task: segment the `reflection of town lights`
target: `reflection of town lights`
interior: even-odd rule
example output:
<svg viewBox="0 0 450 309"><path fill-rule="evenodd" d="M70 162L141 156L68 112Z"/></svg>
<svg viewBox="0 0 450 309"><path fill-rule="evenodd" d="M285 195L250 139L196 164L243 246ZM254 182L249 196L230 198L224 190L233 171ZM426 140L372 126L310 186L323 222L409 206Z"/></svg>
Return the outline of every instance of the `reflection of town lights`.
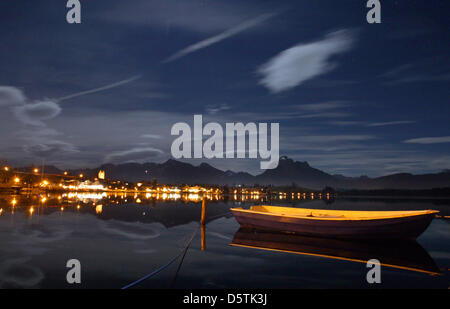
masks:
<svg viewBox="0 0 450 309"><path fill-rule="evenodd" d="M3 209L1 207L0 212L0 216L3 212Z"/></svg>
<svg viewBox="0 0 450 309"><path fill-rule="evenodd" d="M64 207L61 207L60 210L63 211L64 211Z"/></svg>
<svg viewBox="0 0 450 309"><path fill-rule="evenodd" d="M33 206L32 208L31 206L29 210L30 214L33 214L34 210Z"/></svg>
<svg viewBox="0 0 450 309"><path fill-rule="evenodd" d="M79 210L81 208L80 204L79 206L78 204L76 208Z"/></svg>

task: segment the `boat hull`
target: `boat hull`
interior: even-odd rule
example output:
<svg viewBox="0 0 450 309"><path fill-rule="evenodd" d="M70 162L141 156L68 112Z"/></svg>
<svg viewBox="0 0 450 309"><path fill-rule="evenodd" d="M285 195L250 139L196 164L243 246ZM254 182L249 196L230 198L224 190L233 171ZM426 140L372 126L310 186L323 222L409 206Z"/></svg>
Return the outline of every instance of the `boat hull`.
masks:
<svg viewBox="0 0 450 309"><path fill-rule="evenodd" d="M241 227L272 231L301 234L299 235L346 239L415 239L425 231L435 216L435 213L401 217L397 218L362 220L312 220L307 218L291 217L273 214L256 213L234 209L230 209Z"/></svg>

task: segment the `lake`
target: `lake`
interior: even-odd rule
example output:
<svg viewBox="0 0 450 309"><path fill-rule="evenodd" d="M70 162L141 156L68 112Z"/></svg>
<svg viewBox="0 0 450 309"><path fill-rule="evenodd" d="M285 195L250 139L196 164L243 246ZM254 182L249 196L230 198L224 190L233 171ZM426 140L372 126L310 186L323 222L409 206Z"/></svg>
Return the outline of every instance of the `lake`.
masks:
<svg viewBox="0 0 450 309"><path fill-rule="evenodd" d="M371 288L448 288L450 284L450 222L448 218L436 218L416 242L373 243L361 242L340 242L330 239L313 239L288 235L277 235L269 233L256 233L238 229L239 225L228 210L232 207L247 207L253 204L267 204L311 208L362 210L382 210L435 209L441 211L440 216L450 215L450 200L441 199L393 198L338 198L334 200L258 200L218 198L208 201L206 226L203 232L199 225L202 202L167 198L156 199L144 195L64 194L58 195L24 196L0 195L0 288L121 288L156 270L178 256L173 263L134 287L139 288ZM381 263L381 284L369 284L366 280L367 269L365 260L376 257ZM81 284L68 284L66 262L75 258L81 262ZM183 250L192 238L190 245L183 257ZM256 238L260 246L253 245Z"/></svg>

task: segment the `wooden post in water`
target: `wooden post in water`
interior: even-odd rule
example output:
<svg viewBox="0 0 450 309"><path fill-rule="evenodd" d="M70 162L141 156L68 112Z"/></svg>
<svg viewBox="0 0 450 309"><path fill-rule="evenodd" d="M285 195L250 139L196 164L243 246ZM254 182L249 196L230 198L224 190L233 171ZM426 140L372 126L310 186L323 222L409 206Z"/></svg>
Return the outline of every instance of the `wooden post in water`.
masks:
<svg viewBox="0 0 450 309"><path fill-rule="evenodd" d="M203 195L202 204L201 221L201 225L205 225L206 215L206 197L207 196Z"/></svg>
<svg viewBox="0 0 450 309"><path fill-rule="evenodd" d="M201 249L202 251L206 250L206 229L205 225L201 225Z"/></svg>
<svg viewBox="0 0 450 309"><path fill-rule="evenodd" d="M207 196L203 195L202 203L201 220L201 249L203 252L206 248L206 233L205 229L206 229L205 225L206 221L206 208L207 204L206 201L206 197Z"/></svg>

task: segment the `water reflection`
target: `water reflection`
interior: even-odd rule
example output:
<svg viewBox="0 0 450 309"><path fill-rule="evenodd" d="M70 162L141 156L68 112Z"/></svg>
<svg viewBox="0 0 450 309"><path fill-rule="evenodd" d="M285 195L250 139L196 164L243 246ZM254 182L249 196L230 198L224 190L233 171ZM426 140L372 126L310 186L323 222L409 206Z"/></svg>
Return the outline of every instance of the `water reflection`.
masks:
<svg viewBox="0 0 450 309"><path fill-rule="evenodd" d="M66 261L71 258L80 259L84 270L83 287L106 288L119 288L156 269L178 254L184 247L189 237L199 226L201 207L199 196L160 194L146 193L142 194L70 193L27 195L0 195L0 287L75 288L65 282ZM264 250L251 250L228 245L239 226L229 212L230 207L240 206L245 208L255 204L267 204L311 208L348 209L377 209L381 210L434 208L448 214L450 208L446 204L436 207L428 202L416 201L383 203L380 199L354 202L346 200L294 199L287 198L268 200L255 194L253 197L209 195L208 200L206 227L198 231L181 269L177 274L176 287L210 287L211 281L224 287L296 287L299 280L309 280L321 286L333 281L334 286L345 287L347 283L328 279L333 270L322 270L327 266L302 255L283 254L277 255ZM424 270L424 272L438 272L422 250L397 244L382 251L359 246L359 251L377 254L382 262L388 257L391 264ZM448 224L440 219L434 222L420 240L440 266L447 267L449 259ZM175 266L145 283L145 287L169 287L177 270ZM414 257L405 265L403 256L389 256L398 246ZM432 286L443 286L448 276L437 276L426 283ZM353 263L343 266L352 279L359 279L361 271L354 272ZM353 254L343 257L357 259L352 248L345 248ZM339 256L328 251L314 252L316 254ZM420 287L426 275L414 281ZM275 249L289 251L280 247L278 239ZM400 282L404 280L403 274L396 274ZM323 250L323 245L308 245ZM237 233L234 240L240 240ZM419 262L414 260L420 255Z"/></svg>
<svg viewBox="0 0 450 309"><path fill-rule="evenodd" d="M442 273L425 249L415 241L411 240L394 241L390 242L358 241L352 241L322 238L304 236L292 234L285 234L245 229L241 228L236 232L230 245L256 249L277 251L304 255L308 255L364 263L371 259L378 259L383 266L427 273L431 275L437 275Z"/></svg>

